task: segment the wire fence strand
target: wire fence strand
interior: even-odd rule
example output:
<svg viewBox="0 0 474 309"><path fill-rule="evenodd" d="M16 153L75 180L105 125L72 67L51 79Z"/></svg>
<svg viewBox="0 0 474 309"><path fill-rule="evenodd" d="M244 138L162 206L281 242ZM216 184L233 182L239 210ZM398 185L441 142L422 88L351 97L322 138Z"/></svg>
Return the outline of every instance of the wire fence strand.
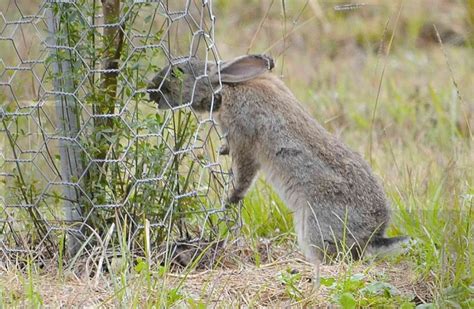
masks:
<svg viewBox="0 0 474 309"><path fill-rule="evenodd" d="M93 249L102 246L119 246L125 234L132 253L143 254L144 248L151 247L172 259L171 244L222 243L229 231L238 228L238 209L228 209L223 205L231 176L221 162L217 149L221 138L212 114L198 116L190 108L191 101L166 112L158 111L154 103L147 100L146 86L150 78L165 66L197 58L214 62L220 61L214 39L215 18L210 0L167 1L128 0L124 1L62 0L38 1L36 8L16 0L10 0L0 3L0 212L0 251L4 259L34 257L45 261L64 251L70 258L110 249ZM143 243L149 237L152 245ZM145 226L151 234L145 236Z"/></svg>

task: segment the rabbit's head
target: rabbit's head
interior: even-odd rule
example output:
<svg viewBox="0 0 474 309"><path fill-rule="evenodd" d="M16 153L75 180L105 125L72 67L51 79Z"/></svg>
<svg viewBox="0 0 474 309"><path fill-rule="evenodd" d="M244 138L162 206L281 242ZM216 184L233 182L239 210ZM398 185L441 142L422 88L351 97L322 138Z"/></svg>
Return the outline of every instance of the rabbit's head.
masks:
<svg viewBox="0 0 474 309"><path fill-rule="evenodd" d="M192 59L182 63L168 66L163 69L156 75L148 86L147 92L148 92L151 100L155 101L160 109L167 109L189 104L195 111L202 112L210 111L210 109L217 110L220 105L221 97L217 90L220 85L234 84L247 81L257 77L272 69L274 65L273 59L267 56L261 55L245 55L230 61L222 62L218 65L213 62L207 62L195 59Z"/></svg>

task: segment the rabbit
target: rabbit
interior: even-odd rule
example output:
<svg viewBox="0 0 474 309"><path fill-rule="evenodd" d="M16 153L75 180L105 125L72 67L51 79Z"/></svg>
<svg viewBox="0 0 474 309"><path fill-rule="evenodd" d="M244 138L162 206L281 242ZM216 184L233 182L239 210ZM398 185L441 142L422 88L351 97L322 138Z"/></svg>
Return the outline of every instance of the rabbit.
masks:
<svg viewBox="0 0 474 309"><path fill-rule="evenodd" d="M234 186L229 194L228 203L235 204L242 200L260 169L266 174L266 178L293 213L295 230L299 247L307 260L312 263L324 262L335 257L343 248L356 259L369 255L381 255L399 251L409 238L403 236L390 238L384 235L390 220L390 208L382 187L361 155L353 151L314 120L280 79L271 73L274 63L273 59L264 55L245 55L229 61L216 63L190 59L182 63L166 67L154 77L148 87L149 98L156 102L160 109L175 108L188 103L194 111L204 113L214 112L220 129L226 134L227 144L222 147L223 152L231 155Z"/></svg>

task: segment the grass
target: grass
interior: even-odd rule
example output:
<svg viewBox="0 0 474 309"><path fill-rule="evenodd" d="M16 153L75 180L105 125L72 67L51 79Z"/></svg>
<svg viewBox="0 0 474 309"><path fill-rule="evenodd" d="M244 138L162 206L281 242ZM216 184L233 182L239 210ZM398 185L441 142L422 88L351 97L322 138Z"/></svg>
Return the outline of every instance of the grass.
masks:
<svg viewBox="0 0 474 309"><path fill-rule="evenodd" d="M206 271L193 266L178 272L168 265L159 265L151 252L145 257L135 257L124 245L108 255L109 271L81 272L66 268L60 271L56 264L42 269L31 263L12 265L0 262L0 304L6 307L71 306L86 306L179 307L204 308L210 306L309 306L337 304L345 308L375 306L412 307L473 307L474 291L474 152L472 148L474 117L474 62L472 45L472 7L461 1L404 1L397 26L395 20L399 10L399 2L364 6L344 12L334 10L332 5L319 1L294 1L283 6L279 1L245 2L220 0L215 2L215 13L220 16L216 30L217 42L223 58L229 58L246 52L254 36L250 52L267 52L276 58L276 70L312 114L329 130L365 156L383 182L394 212L389 235L410 235L416 242L406 255L381 261L345 262L321 266L319 289L315 284L319 275L314 268L303 261L294 242L291 214L262 178L244 200L242 236L230 243L218 267ZM442 40L442 45L428 33L435 23ZM85 267L88 261L78 260L74 267ZM235 35L228 36L229 29L240 29ZM386 47L393 33L393 42L389 51Z"/></svg>

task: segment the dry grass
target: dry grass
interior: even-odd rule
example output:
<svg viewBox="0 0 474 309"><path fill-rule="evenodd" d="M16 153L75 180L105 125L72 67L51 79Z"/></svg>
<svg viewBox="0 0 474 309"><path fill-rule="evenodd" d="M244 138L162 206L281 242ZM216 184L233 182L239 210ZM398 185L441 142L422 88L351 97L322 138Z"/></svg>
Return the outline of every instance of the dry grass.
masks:
<svg viewBox="0 0 474 309"><path fill-rule="evenodd" d="M329 305L329 292L327 287L317 285L317 272L314 266L307 263L300 257L296 257L277 261L257 267L252 264L243 265L238 269L229 269L209 271L202 273L195 274L185 282L183 290L198 298L205 299L209 304L234 305L277 307L284 307L292 305L310 306L319 305ZM409 266L401 264L396 266L387 263L378 266L374 266L371 270L374 279L377 274L383 273L389 276L388 282L392 284L403 293L410 294L415 290L420 294L427 294L423 287L417 284L414 274L409 270ZM281 273L289 270L294 273L301 274L302 279L295 286L303 295L302 299L295 301L289 296L284 283L279 280ZM336 265L325 265L320 267L320 274L324 277L335 277L347 271L347 265L343 264ZM366 268L362 265L352 270L358 272ZM403 278L396 276L403 272Z"/></svg>
<svg viewBox="0 0 474 309"><path fill-rule="evenodd" d="M130 293L122 305L159 303L161 290L179 290L180 298L172 304L178 306L188 306L194 302L200 303L212 307L234 307L238 306L253 307L266 307L270 308L295 306L299 307L316 306L329 306L331 302L331 288L318 284L318 278L341 278L351 274L364 274L363 282L376 282L382 278L385 282L394 286L400 294L408 299L416 298L418 302L430 302L433 298L429 281L420 281L409 262L382 261L367 263L358 262L353 264L339 263L332 265L320 265L319 274L314 265L305 262L300 254L295 251L288 253L288 247L272 248L273 257L267 257L271 262L257 266L250 262L235 263L236 257L234 252L227 266L213 269L188 271L178 270L165 272L151 271L150 276L154 286L148 291L142 274L133 271L127 272L127 283L123 290ZM57 268L53 267L49 269L43 269L28 279L26 273L19 272L18 269L2 267L0 271L0 286L8 287L8 295L3 300L5 304L14 304L22 307L30 305L29 287L34 285L34 290L45 305L52 307L116 307L121 303L117 299L118 291L116 287L120 273L102 273L99 280L83 275L79 276L71 272L60 276L57 272ZM297 278L294 282L286 282L284 275ZM251 252L252 248L236 248L242 253ZM248 256L240 256L239 261L248 260Z"/></svg>

